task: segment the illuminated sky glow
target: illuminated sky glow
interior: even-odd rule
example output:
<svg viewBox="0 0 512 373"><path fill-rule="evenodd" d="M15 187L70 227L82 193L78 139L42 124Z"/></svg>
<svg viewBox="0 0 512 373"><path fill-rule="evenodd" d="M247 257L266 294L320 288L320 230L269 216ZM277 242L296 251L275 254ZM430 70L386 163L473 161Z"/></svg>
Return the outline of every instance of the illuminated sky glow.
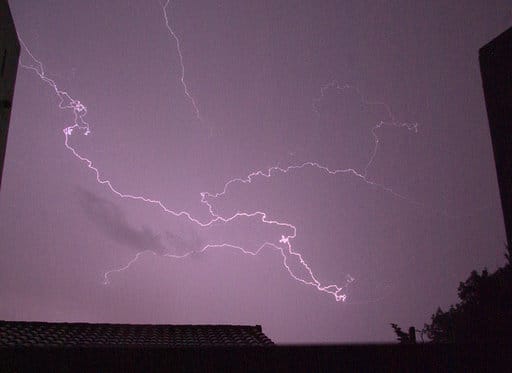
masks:
<svg viewBox="0 0 512 373"><path fill-rule="evenodd" d="M1 201L2 235L14 249L4 254L5 280L0 292L7 301L0 308L2 318L133 322L198 323L259 323L278 342L380 341L392 338L389 322L422 324L438 305L453 303L456 285L471 268L501 264L504 235L476 59L478 47L499 31L495 13L487 11L476 36L458 12L440 15L435 8L419 9L403 4L411 18L398 27L392 21L401 15L397 8L378 11L364 5L310 4L295 8L289 4L207 3L103 4L88 9L86 4L51 1L34 7L21 1L11 5L24 47L16 92ZM465 30L465 43L442 44L448 25ZM348 18L364 14L375 17L365 30ZM471 19L486 6L477 2L466 14ZM421 14L426 11L437 15L427 22ZM382 35L376 29L386 25L389 32ZM54 30L45 29L44 22L56 25ZM47 290L33 293L41 283Z"/></svg>

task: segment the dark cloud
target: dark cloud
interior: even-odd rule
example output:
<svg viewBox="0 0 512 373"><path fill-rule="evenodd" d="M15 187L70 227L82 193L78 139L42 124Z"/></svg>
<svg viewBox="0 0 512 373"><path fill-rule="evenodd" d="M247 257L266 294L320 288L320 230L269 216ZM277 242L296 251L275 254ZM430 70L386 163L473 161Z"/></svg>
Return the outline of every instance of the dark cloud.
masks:
<svg viewBox="0 0 512 373"><path fill-rule="evenodd" d="M162 236L146 226L139 228L134 226L127 220L126 215L116 204L106 199L100 197L82 188L78 188L78 192L81 205L86 215L98 228L103 233L118 244L132 248L138 251L151 250L160 255L167 253L171 253L180 255L192 251L196 252L201 250L205 246L204 242L195 231L181 229L179 233L166 231Z"/></svg>
<svg viewBox="0 0 512 373"><path fill-rule="evenodd" d="M103 233L118 244L132 248L138 251L151 250L158 254L164 254L165 248L159 235L147 227L138 228L131 225L128 221L125 214L117 205L90 192L78 187L78 193L80 202L86 215L97 227Z"/></svg>
<svg viewBox="0 0 512 373"><path fill-rule="evenodd" d="M165 235L166 242L169 250L178 255L193 251L193 252L197 252L204 248L205 244L204 240L194 231L192 231L185 233L182 232L178 234L167 231L166 230Z"/></svg>

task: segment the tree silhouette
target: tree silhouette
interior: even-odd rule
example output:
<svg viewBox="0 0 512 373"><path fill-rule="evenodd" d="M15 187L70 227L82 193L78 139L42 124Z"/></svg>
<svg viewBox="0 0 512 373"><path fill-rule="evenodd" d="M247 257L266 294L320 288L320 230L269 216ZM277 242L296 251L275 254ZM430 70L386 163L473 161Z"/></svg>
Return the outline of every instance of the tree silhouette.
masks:
<svg viewBox="0 0 512 373"><path fill-rule="evenodd" d="M480 273L473 270L467 280L459 284L458 295L460 302L444 311L440 308L432 315L430 324L425 324L423 331L430 341L441 343L453 342L457 343L492 342L507 342L512 334L512 266L511 262L512 254L511 247L507 247L507 251L505 255L507 262L504 267L499 268L490 275L486 268ZM391 324L398 339L403 344L405 333L395 324Z"/></svg>

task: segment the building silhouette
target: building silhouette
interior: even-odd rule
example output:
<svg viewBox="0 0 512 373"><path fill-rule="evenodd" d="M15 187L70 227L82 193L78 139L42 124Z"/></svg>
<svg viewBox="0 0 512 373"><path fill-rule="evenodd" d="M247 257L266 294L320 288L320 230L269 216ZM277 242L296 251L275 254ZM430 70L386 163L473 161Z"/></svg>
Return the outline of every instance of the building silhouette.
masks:
<svg viewBox="0 0 512 373"><path fill-rule="evenodd" d="M496 167L507 237L508 246L512 244L512 28L509 29L481 48L479 52L479 59L484 93Z"/></svg>
<svg viewBox="0 0 512 373"><path fill-rule="evenodd" d="M0 189L2 178L4 161L5 157L11 110L18 64L20 50L20 46L11 13L8 5L7 0L0 0Z"/></svg>

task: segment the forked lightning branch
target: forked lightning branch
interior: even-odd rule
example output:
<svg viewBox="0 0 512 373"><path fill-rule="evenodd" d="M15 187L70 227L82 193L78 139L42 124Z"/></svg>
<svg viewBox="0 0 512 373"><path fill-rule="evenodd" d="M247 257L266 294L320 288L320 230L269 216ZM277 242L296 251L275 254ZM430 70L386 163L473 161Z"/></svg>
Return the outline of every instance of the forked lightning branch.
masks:
<svg viewBox="0 0 512 373"><path fill-rule="evenodd" d="M160 200L141 195L129 194L109 180L87 156L79 153L69 142L71 136L90 135L91 129L86 119L87 107L64 90L60 89L55 81L47 76L43 65L33 54L24 41L20 38L21 45L26 54L25 60L19 61L22 67L33 72L52 89L58 99L58 109L72 112L73 118L72 124L64 128L64 145L78 161L90 169L97 182L107 188L119 198L136 200L159 209L178 218L186 219L191 223L201 227L206 227L215 224L225 224L241 218L255 218L262 224L277 226L290 233L281 235L271 242L265 242L254 251L248 250L241 246L226 242L218 244L208 244L201 248L199 252L221 248L231 248L247 255L257 255L264 249L276 250L281 254L283 266L292 279L334 297L337 302L347 300L346 286L356 280L348 274L342 284L322 284L313 270L293 244L298 232L298 228L290 223L271 219L265 211L237 211L230 216L223 216L215 211L212 204L215 199L226 195L231 185L239 183L248 184L257 178L271 178L276 175L302 171L307 168L314 168L334 177L339 174L348 174L399 198L413 202L384 185L374 182L368 178L367 173L378 151L379 141L376 130L383 126L403 127L409 130L417 131L417 123L399 123L395 120L389 107L385 103L368 101L356 90L362 102L366 105L377 105L383 107L388 115L387 121L378 122L371 130L374 141L374 147L363 171L352 168L340 169L331 169L315 161L310 161L285 167L274 166L267 169L254 171L242 178L233 178L225 182L222 190L217 193L202 192L198 201L208 209L209 217L205 220L200 220L187 211L177 211L163 204ZM170 4L166 1L162 8L166 28L175 44L179 59L179 75L184 94L190 100L196 119L203 120L196 100L190 92L185 80L185 68L183 55L180 47L181 43L169 20L168 11ZM138 253L124 266L105 272L104 283L108 284L114 274L128 270L144 253L158 254L149 248ZM321 88L319 100L322 100L327 89L332 89L341 91L356 88L332 82ZM194 250L179 255L170 253L160 254L163 258L184 259L198 251ZM299 273L290 263L292 259L302 267Z"/></svg>

